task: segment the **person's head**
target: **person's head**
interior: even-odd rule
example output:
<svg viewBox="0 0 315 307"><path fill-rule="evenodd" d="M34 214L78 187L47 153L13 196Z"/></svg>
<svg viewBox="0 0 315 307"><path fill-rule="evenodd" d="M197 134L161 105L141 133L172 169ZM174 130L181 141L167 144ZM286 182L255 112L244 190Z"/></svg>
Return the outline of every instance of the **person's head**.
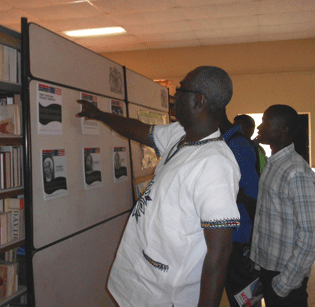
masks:
<svg viewBox="0 0 315 307"><path fill-rule="evenodd" d="M218 124L226 105L230 102L233 92L233 87L232 82L228 74L220 68L211 66L201 66L188 73L184 79L180 82L181 86L176 90L175 99L175 115L177 119L184 127L188 127L192 125L205 117L205 119L210 118L218 125ZM197 112L202 109L202 112Z"/></svg>
<svg viewBox="0 0 315 307"><path fill-rule="evenodd" d="M262 124L257 127L258 131L258 141L263 144L268 144L272 146L278 146L284 144L292 143L293 138L297 128L299 119L298 114L292 107L285 105L273 105L267 109L264 113L262 120Z"/></svg>
<svg viewBox="0 0 315 307"><path fill-rule="evenodd" d="M242 115L237 115L234 119L233 125L242 125L242 129L245 135L249 138L251 138L254 132L255 127L255 123L254 119L250 116L245 114L240 114Z"/></svg>

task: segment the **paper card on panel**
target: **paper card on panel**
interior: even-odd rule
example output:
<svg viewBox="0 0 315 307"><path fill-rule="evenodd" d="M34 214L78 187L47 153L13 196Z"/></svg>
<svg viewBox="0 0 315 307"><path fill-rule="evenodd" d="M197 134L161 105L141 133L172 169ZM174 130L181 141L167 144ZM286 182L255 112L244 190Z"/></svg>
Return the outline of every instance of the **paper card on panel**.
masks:
<svg viewBox="0 0 315 307"><path fill-rule="evenodd" d="M38 133L46 135L62 135L62 89L42 84L38 84L37 89L37 96L38 118Z"/></svg>
<svg viewBox="0 0 315 307"><path fill-rule="evenodd" d="M111 99L110 102L110 112L113 114L120 116L124 116L124 110L123 105L124 107L124 102L122 101L115 100ZM120 134L118 134L113 130L111 129L113 137L114 136L118 136Z"/></svg>
<svg viewBox="0 0 315 307"><path fill-rule="evenodd" d="M121 116L123 116L123 102L121 101L111 99L110 103L111 105L111 113L114 114Z"/></svg>
<svg viewBox="0 0 315 307"><path fill-rule="evenodd" d="M67 183L65 153L65 149L54 149L52 150L42 150L42 164L43 184L43 188L44 200L48 200L57 198L68 194L67 187Z"/></svg>
<svg viewBox="0 0 315 307"><path fill-rule="evenodd" d="M86 135L99 135L99 124L97 121L93 120L86 120L83 116L81 119L82 133ZM81 100L85 100L97 106L97 96L96 96L81 92L80 94L80 98ZM82 111L82 107L81 105L81 109Z"/></svg>
<svg viewBox="0 0 315 307"><path fill-rule="evenodd" d="M152 125L157 125L166 124L168 123L167 116L168 115L164 114L157 113L153 111L147 111L139 109L138 112L138 118L141 122Z"/></svg>
<svg viewBox="0 0 315 307"><path fill-rule="evenodd" d="M102 179L101 172L101 161L100 148L98 147L96 148L84 148L83 151L84 174L84 185L86 190L101 186Z"/></svg>
<svg viewBox="0 0 315 307"><path fill-rule="evenodd" d="M122 181L127 180L127 154L126 147L114 147L113 150L113 161L114 179L114 183Z"/></svg>

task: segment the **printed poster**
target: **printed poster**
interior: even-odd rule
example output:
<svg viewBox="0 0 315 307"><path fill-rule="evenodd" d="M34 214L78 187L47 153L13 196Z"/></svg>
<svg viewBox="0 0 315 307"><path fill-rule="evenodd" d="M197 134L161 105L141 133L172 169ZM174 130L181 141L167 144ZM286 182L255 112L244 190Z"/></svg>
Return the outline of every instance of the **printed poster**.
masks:
<svg viewBox="0 0 315 307"><path fill-rule="evenodd" d="M126 147L114 147L113 150L113 162L114 178L114 182L116 183L122 181L127 180L127 154Z"/></svg>
<svg viewBox="0 0 315 307"><path fill-rule="evenodd" d="M81 120L82 134L87 135L98 135L99 133L99 124L97 121L93 120L87 120L83 117L81 117ZM96 96L81 92L80 94L80 98L81 100L85 100L97 106L97 96ZM81 109L82 111L82 107L81 105Z"/></svg>
<svg viewBox="0 0 315 307"><path fill-rule="evenodd" d="M84 183L85 189L89 189L97 187L101 185L102 178L101 180L101 161L100 148L85 148L83 149L84 169Z"/></svg>
<svg viewBox="0 0 315 307"><path fill-rule="evenodd" d="M67 187L66 172L65 153L65 149L54 149L52 150L42 150L42 166L43 182L43 186L44 200L48 200L57 198L68 194Z"/></svg>
<svg viewBox="0 0 315 307"><path fill-rule="evenodd" d="M41 84L38 84L37 90L38 120L38 134L51 135L62 135L62 90L59 88Z"/></svg>
<svg viewBox="0 0 315 307"><path fill-rule="evenodd" d="M116 100L112 100L110 101L111 107L111 113L114 114L121 116L123 116L123 104L125 104L121 101Z"/></svg>

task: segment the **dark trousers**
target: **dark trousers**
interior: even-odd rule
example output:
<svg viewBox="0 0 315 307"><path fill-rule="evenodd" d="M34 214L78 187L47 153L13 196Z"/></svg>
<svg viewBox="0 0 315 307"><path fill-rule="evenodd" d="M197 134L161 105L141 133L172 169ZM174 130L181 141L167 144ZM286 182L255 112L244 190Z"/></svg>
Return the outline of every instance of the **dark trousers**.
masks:
<svg viewBox="0 0 315 307"><path fill-rule="evenodd" d="M228 299L231 307L239 307L234 295L238 293L258 277L258 272L253 269L253 262L249 258L249 244L241 243L237 242L233 242L233 249L229 259L226 278L225 284L225 288ZM254 305L256 307L261 306L259 302Z"/></svg>
<svg viewBox="0 0 315 307"><path fill-rule="evenodd" d="M307 289L308 277L305 277L300 288L292 290L286 297L281 297L276 294L271 285L272 279L277 275L281 273L274 271L269 271L262 268L260 274L260 278L263 288L263 294L266 306L267 307L308 307L307 299L308 295L306 289Z"/></svg>

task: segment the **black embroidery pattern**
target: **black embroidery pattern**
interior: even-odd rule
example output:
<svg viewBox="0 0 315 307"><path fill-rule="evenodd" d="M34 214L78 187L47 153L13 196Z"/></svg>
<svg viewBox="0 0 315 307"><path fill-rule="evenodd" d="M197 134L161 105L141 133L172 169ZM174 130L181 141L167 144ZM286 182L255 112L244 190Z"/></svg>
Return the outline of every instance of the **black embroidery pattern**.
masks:
<svg viewBox="0 0 315 307"><path fill-rule="evenodd" d="M143 194L135 206L132 213L132 217L134 216L136 220L136 222L138 222L138 218L145 214L145 208L147 205L148 201L152 201L151 197L149 195L151 191L151 186L152 186L154 182L154 178L149 184L145 190Z"/></svg>

